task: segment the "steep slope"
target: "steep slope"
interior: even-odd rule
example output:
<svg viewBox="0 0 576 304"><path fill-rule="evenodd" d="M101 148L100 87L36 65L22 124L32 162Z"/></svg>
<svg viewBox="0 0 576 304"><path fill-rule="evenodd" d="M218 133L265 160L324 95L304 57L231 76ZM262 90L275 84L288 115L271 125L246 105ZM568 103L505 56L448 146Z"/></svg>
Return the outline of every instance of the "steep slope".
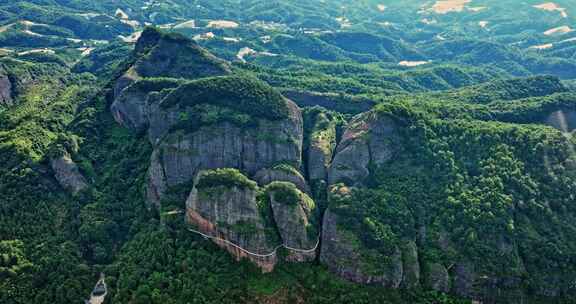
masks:
<svg viewBox="0 0 576 304"><path fill-rule="evenodd" d="M523 284L530 284L535 295L555 297L570 291L570 286L558 283L571 275L570 253L574 245L569 235L572 228L571 189L574 185L572 139L545 127L530 127L473 121L429 121L402 108L381 107L369 113L356 117L349 125L338 145L329 173L330 188L329 207L324 217L321 261L334 271L353 281L378 284L394 288L421 284L440 291L492 301L511 301L524 293ZM566 252L541 250L542 244L551 242ZM554 227L555 234L565 236L553 241L547 238L550 226Z"/></svg>
<svg viewBox="0 0 576 304"><path fill-rule="evenodd" d="M300 173L303 135L302 114L295 104L258 80L239 75L232 75L229 66L183 37L158 32L150 28L145 31L136 46L136 61L115 84L116 95L111 109L117 122L137 132L146 132L154 150L151 158L147 191L149 201L160 208L165 194L169 189L183 185L192 185L186 205L187 220L203 233L214 237L217 243L225 248L238 258L246 257L254 261L265 271L271 271L277 262L276 252L279 245L294 246L311 245L292 235L300 224L304 230L308 225L309 207L303 203L307 211L294 212L286 211L276 193L272 190L269 198L263 198L255 180L263 187L281 181L293 187L295 181L303 190L308 187ZM287 167L288 171L276 172L279 164ZM180 62L191 63L184 70ZM311 199L302 199L307 205ZM288 193L300 190L290 189ZM306 196L302 192L296 196ZM312 259L316 256L311 250ZM177 75L179 79L170 78Z"/></svg>
<svg viewBox="0 0 576 304"><path fill-rule="evenodd" d="M527 293L526 285L530 286L531 296L558 297L569 292L569 286L552 283L571 276L570 266L565 263L554 266L546 262L534 262L534 252L550 261L560 253L537 251L542 242L550 242L545 227L553 225L560 235L568 235L571 228L570 193L573 186L571 139L550 128L468 120L438 120L432 115L395 103L379 106L350 120L340 137L338 120L321 111L308 114L305 149L302 112L291 102L260 82L240 75L196 77L192 70L192 80L141 78L135 80L118 94L111 108L117 121L135 131L146 132L154 149L148 179L148 199L161 208L166 193L176 186L190 192L185 209L188 223L237 258L248 258L265 271L271 271L280 262L277 249L287 249L289 261L305 261L315 258L316 228L321 230L320 262L333 272L351 281L396 289L422 287L488 301L516 298ZM495 107L514 104L519 100L568 94L557 78L539 77L498 82L448 93L449 99ZM570 252L573 242L566 236L553 244ZM316 205L327 207L320 226L314 211ZM533 212L541 208L551 215L543 219ZM557 277L545 274L548 267L557 267ZM275 166L282 163L290 169L274 173ZM147 56L136 60L136 66L146 65ZM170 76L171 71L161 70L153 76ZM558 107L571 104L559 98Z"/></svg>
<svg viewBox="0 0 576 304"><path fill-rule="evenodd" d="M544 31L566 24L550 14L571 13L570 9L550 12L521 3L532 10L525 13L497 0L476 1L445 13L416 1L241 1L32 1L0 4L0 38L10 49L0 51L0 252L0 303L74 303L86 297L101 272L106 273L111 303L461 303L445 294L491 303L558 302L574 298L574 212L576 97L559 77L574 78L572 49L534 50L531 45L569 40L571 33L548 35ZM160 24L195 38L134 26L132 22ZM201 46L208 46L235 64L219 59ZM104 39L114 42L93 50L101 42L92 39ZM46 44L50 49L31 49ZM555 76L533 76L545 72Z"/></svg>

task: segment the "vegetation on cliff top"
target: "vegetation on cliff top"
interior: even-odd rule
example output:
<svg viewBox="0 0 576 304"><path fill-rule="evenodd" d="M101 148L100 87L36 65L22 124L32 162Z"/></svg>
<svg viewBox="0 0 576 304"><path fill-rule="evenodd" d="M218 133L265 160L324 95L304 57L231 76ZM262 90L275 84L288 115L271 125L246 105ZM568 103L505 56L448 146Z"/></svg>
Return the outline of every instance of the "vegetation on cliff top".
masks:
<svg viewBox="0 0 576 304"><path fill-rule="evenodd" d="M279 93L267 84L252 78L240 76L224 76L222 77L206 78L185 83L169 94L161 103L161 107L168 108L175 106L185 107L200 104L208 104L230 108L239 112L271 120L276 120L288 118L289 110L286 99Z"/></svg>

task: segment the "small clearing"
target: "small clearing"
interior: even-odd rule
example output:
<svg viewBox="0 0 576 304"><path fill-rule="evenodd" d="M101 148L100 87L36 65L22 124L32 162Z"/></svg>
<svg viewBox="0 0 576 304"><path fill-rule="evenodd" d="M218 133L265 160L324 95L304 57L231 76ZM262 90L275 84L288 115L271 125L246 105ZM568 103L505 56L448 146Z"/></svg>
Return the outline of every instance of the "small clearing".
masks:
<svg viewBox="0 0 576 304"><path fill-rule="evenodd" d="M566 8L563 8L558 5L557 4L552 2L547 2L549 3L544 3L539 5L535 5L532 7L539 9L552 12L556 11L560 12L561 16L565 18L569 17L566 11Z"/></svg>
<svg viewBox="0 0 576 304"><path fill-rule="evenodd" d="M548 43L550 44L537 45L529 47L529 49L533 49L542 50L553 48L554 45L552 43Z"/></svg>
<svg viewBox="0 0 576 304"><path fill-rule="evenodd" d="M4 48L0 48L0 56L8 55L9 54L15 52L12 50Z"/></svg>
<svg viewBox="0 0 576 304"><path fill-rule="evenodd" d="M440 14L446 14L452 12L462 12L464 9L466 4L470 3L472 1L470 0L445 0L441 1L437 1L432 7L432 9L435 13Z"/></svg>
<svg viewBox="0 0 576 304"><path fill-rule="evenodd" d="M347 28L352 26L352 24L348 18L344 17L337 17L336 20L337 21L340 23L341 28Z"/></svg>
<svg viewBox="0 0 576 304"><path fill-rule="evenodd" d="M201 40L209 40L215 38L216 36L213 32L209 32L207 33L199 34L194 36L193 39L194 40L198 41Z"/></svg>
<svg viewBox="0 0 576 304"><path fill-rule="evenodd" d="M408 67L414 67L431 63L431 61L400 61L398 64L398 65Z"/></svg>
<svg viewBox="0 0 576 304"><path fill-rule="evenodd" d="M128 25L133 28L137 28L140 27L140 22L135 20L132 20L122 19L119 21L127 25Z"/></svg>
<svg viewBox="0 0 576 304"><path fill-rule="evenodd" d="M130 18L129 17L122 9L118 8L115 12L115 16L118 18L126 20Z"/></svg>
<svg viewBox="0 0 576 304"><path fill-rule="evenodd" d="M277 54L276 54L268 52L259 52L253 49L247 47L243 47L245 48L240 49L236 56L240 61L245 62L246 62L245 57L248 56L259 56L257 55L263 56L274 57L279 55Z"/></svg>
<svg viewBox="0 0 576 304"><path fill-rule="evenodd" d="M576 37L572 38L571 38L560 41L559 43L563 43L574 42L576 41Z"/></svg>
<svg viewBox="0 0 576 304"><path fill-rule="evenodd" d="M42 49L36 49L20 52L19 51L18 56L22 56L30 54L55 54L55 51L54 51L50 49L44 48Z"/></svg>
<svg viewBox="0 0 576 304"><path fill-rule="evenodd" d="M271 30L278 31L284 31L288 29L288 27L286 24L274 22L270 22L258 20L249 23L249 25L255 27L271 31Z"/></svg>
<svg viewBox="0 0 576 304"><path fill-rule="evenodd" d="M192 29L196 28L196 24L195 20L190 20L178 24L173 27L175 29Z"/></svg>
<svg viewBox="0 0 576 304"><path fill-rule="evenodd" d="M78 48L76 49L82 52L81 55L83 57L85 57L91 54L91 53L94 49L95 48L84 47L82 48Z"/></svg>
<svg viewBox="0 0 576 304"><path fill-rule="evenodd" d="M104 274L101 274L99 280L90 295L90 299L85 301L83 301L87 304L100 304L104 303L105 300L108 293L108 290Z"/></svg>
<svg viewBox="0 0 576 304"><path fill-rule="evenodd" d="M425 18L420 21L423 23L429 25L437 24L437 21L438 20Z"/></svg>
<svg viewBox="0 0 576 304"><path fill-rule="evenodd" d="M229 37L223 37L222 39L227 42L230 42L237 43L241 41L241 38Z"/></svg>
<svg viewBox="0 0 576 304"><path fill-rule="evenodd" d="M489 23L488 21L479 21L478 23L481 28L486 28Z"/></svg>
<svg viewBox="0 0 576 304"><path fill-rule="evenodd" d="M6 32L7 30L11 28L14 24L7 24L9 25L1 26L0 29L0 33Z"/></svg>
<svg viewBox="0 0 576 304"><path fill-rule="evenodd" d="M475 12L479 12L484 10L488 8L486 7L468 7L467 10L470 11Z"/></svg>
<svg viewBox="0 0 576 304"><path fill-rule="evenodd" d="M123 42L128 43L136 43L137 41L140 37L142 33L142 31L137 31L139 32L135 32L129 36L124 36L120 35L118 36Z"/></svg>
<svg viewBox="0 0 576 304"><path fill-rule="evenodd" d="M209 28L225 29L238 28L239 26L239 24L233 21L221 20L213 20L209 22L207 26Z"/></svg>
<svg viewBox="0 0 576 304"><path fill-rule="evenodd" d="M377 8L380 12L384 12L387 8L387 6L383 4L379 4L378 3Z"/></svg>
<svg viewBox="0 0 576 304"><path fill-rule="evenodd" d="M96 13L77 13L76 15L84 18L89 20L90 19L97 17L102 16L102 14Z"/></svg>
<svg viewBox="0 0 576 304"><path fill-rule="evenodd" d="M571 32L574 30L569 27L570 26L562 26L555 28L545 31L544 34L545 35L549 36L554 35L559 35Z"/></svg>
<svg viewBox="0 0 576 304"><path fill-rule="evenodd" d="M240 49L236 56L240 61L245 62L246 62L245 58L244 57L248 55L254 55L258 53L257 51L248 47L243 47L245 48Z"/></svg>

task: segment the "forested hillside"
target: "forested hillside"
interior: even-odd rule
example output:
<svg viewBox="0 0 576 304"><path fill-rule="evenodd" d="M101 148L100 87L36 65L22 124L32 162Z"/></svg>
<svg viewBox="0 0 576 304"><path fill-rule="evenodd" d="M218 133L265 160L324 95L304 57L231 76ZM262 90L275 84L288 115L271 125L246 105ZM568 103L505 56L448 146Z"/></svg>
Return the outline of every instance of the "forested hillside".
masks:
<svg viewBox="0 0 576 304"><path fill-rule="evenodd" d="M323 0L36 0L28 1L0 1L0 303L302 303L570 303L576 300L576 137L576 3L568 0L551 2L486 0L457 1Z"/></svg>

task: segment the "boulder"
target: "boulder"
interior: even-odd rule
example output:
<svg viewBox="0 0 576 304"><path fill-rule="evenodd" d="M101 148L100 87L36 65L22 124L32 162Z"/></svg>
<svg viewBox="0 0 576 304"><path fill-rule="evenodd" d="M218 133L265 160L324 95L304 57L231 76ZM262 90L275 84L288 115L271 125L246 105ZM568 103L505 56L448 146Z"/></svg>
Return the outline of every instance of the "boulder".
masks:
<svg viewBox="0 0 576 304"><path fill-rule="evenodd" d="M277 261L276 248L280 242L274 237L276 233L275 229L266 224L256 199L257 189L257 184L236 171L205 171L199 174L192 190L186 202L186 218L193 228L202 233L211 237L213 242L225 249L238 259L246 258L255 263L265 272L272 271ZM231 172L238 177L229 177Z"/></svg>
<svg viewBox="0 0 576 304"><path fill-rule="evenodd" d="M53 158L50 163L54 173L55 178L63 188L75 194L86 188L88 185L85 178L80 172L79 168L73 160L68 152L64 152L61 156Z"/></svg>
<svg viewBox="0 0 576 304"><path fill-rule="evenodd" d="M325 213L322 226L322 244L320 256L320 261L325 265L333 272L346 279L358 283L380 285L389 288L399 288L402 281L403 275L402 252L397 248L394 249L394 253L389 257L389 263L379 266L380 270L375 273L370 269L372 265L366 265L365 260L370 253L366 252L366 249L361 247L360 241L355 234L347 230L339 224L340 220L337 214L328 209Z"/></svg>
<svg viewBox="0 0 576 304"><path fill-rule="evenodd" d="M0 105L4 106L8 106L12 105L13 101L12 96L12 84L8 76L6 75L0 75Z"/></svg>
<svg viewBox="0 0 576 304"><path fill-rule="evenodd" d="M402 148L400 140L399 127L392 117L385 115L381 115L371 112L360 115L354 118L346 129L342 138L337 147L335 155L329 170L329 183L331 185L342 182L349 185L362 185L364 181L369 175L369 165L381 165L391 160L395 154L400 153Z"/></svg>
<svg viewBox="0 0 576 304"><path fill-rule="evenodd" d="M275 181L289 182L293 184L301 191L309 194L310 190L308 185L305 179L299 171L292 167L288 165L279 165L272 168L265 168L258 171L254 176L254 180L258 182L258 185L265 186Z"/></svg>
<svg viewBox="0 0 576 304"><path fill-rule="evenodd" d="M450 277L448 272L445 266L439 263L433 263L428 265L428 269L426 277L426 287L438 291L446 293L450 292Z"/></svg>
<svg viewBox="0 0 576 304"><path fill-rule="evenodd" d="M414 241L407 241L402 247L403 272L402 287L407 289L411 289L418 288L420 285L421 272L418 251L418 247Z"/></svg>
<svg viewBox="0 0 576 304"><path fill-rule="evenodd" d="M566 133L571 132L576 128L576 110L558 110L554 111L547 116L544 123Z"/></svg>
<svg viewBox="0 0 576 304"><path fill-rule="evenodd" d="M294 184L286 182L274 182L267 186L267 194L270 201L274 219L276 225L284 246L288 252L287 260L298 262L311 261L315 259L319 242L319 230L317 226L318 211L314 202L308 195L298 190Z"/></svg>
<svg viewBox="0 0 576 304"><path fill-rule="evenodd" d="M308 158L308 176L311 181L326 181L330 164L336 144L336 124L329 119L326 113L321 112L314 116L314 124L310 135L309 135Z"/></svg>

